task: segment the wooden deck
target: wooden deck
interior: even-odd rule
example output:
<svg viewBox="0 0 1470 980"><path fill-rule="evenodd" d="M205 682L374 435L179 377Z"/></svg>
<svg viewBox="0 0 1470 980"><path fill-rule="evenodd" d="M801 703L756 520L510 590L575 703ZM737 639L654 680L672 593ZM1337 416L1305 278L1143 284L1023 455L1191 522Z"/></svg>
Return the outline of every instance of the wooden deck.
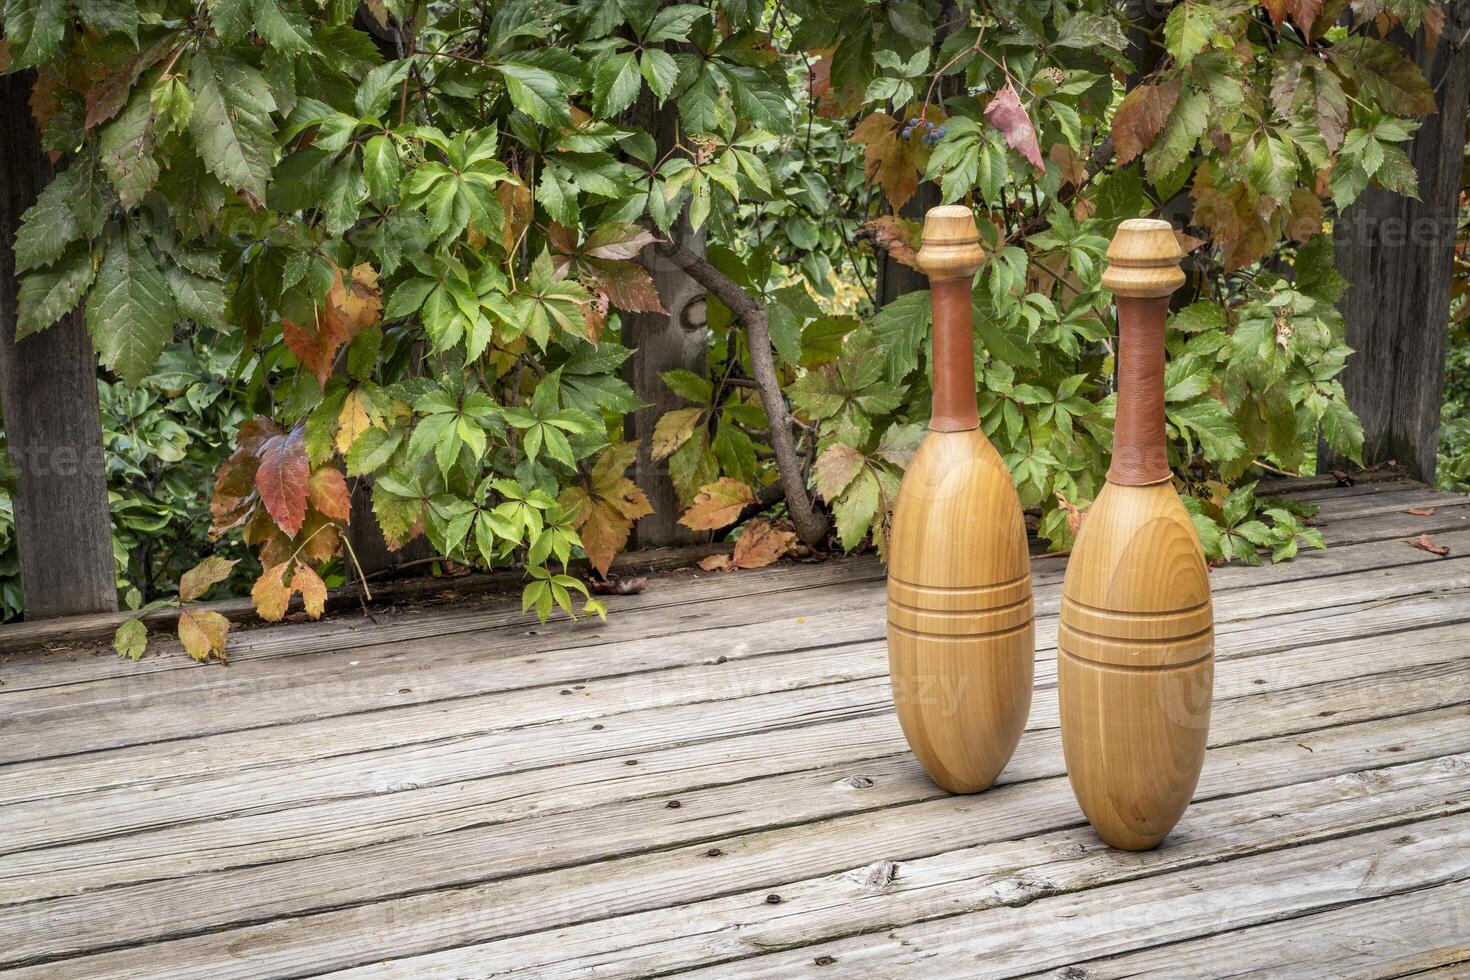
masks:
<svg viewBox="0 0 1470 980"><path fill-rule="evenodd" d="M642 595L610 600L608 623L530 625L508 598L359 614L240 633L228 668L201 668L174 654L123 663L104 646L9 654L0 663L0 966L24 977L295 977L342 971L365 977L648 975L692 970L714 976L952 976L1042 974L1075 979L1144 975L1458 976L1470 954L1470 500L1394 481L1292 492L1317 504L1330 548L1278 566L1214 570L1219 659L1210 751L1194 805L1162 848L1142 855L1106 850L1083 821L1066 784L1057 729L1054 647L1062 558L1036 559L1038 683L1029 730L997 787L976 797L949 797L932 786L904 747L887 692L882 567L870 558L654 579ZM1453 550L1443 559L1408 544L1421 531Z"/></svg>

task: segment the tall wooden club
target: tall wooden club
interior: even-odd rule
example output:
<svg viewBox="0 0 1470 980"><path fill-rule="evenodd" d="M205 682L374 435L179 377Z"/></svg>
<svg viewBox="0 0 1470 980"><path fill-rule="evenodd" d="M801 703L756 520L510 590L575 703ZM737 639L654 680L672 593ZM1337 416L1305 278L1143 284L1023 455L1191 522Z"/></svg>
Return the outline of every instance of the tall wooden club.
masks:
<svg viewBox="0 0 1470 980"><path fill-rule="evenodd" d="M1028 549L1019 500L1007 466L979 428L972 334L972 279L983 258L973 215L965 206L931 208L926 217L919 263L931 280L933 315L933 398L929 430L903 477L891 528L888 571L888 635L891 678L899 720L911 748L936 784L952 793L974 793L988 788L1013 754L1029 715L1034 665L1034 633Z"/></svg>
<svg viewBox="0 0 1470 980"><path fill-rule="evenodd" d="M1088 511L1068 563L1060 612L1058 674L1061 729L1067 770L1075 796L1096 832L1111 846L1129 851L1155 847L1179 821L1193 794L1205 755L1213 675L1213 616L1207 568L1190 517L1173 488L1166 450L1164 407L1164 337L1168 298L1185 280L1178 264L1181 254L1171 226L1163 220L1135 219L1122 222L1111 244L1103 282L1116 297L1119 325L1118 389L1113 455L1105 486Z"/></svg>

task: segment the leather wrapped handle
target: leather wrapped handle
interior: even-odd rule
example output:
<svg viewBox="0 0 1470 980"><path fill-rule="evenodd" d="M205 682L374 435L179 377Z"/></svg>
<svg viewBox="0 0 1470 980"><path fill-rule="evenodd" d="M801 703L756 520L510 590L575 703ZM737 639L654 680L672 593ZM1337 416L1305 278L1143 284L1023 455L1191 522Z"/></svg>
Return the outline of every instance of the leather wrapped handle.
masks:
<svg viewBox="0 0 1470 980"><path fill-rule="evenodd" d="M930 431L945 432L965 431L979 428L973 346L972 278L984 259L974 218L969 208L957 204L933 208L926 214L922 246L918 254L919 264L931 282L933 368Z"/></svg>
<svg viewBox="0 0 1470 980"><path fill-rule="evenodd" d="M1101 280L1116 296L1119 326L1117 393L1113 453L1107 480L1115 485L1140 486L1166 482L1173 477L1168 463L1164 405L1165 325L1170 295L1186 281L1178 264L1181 254L1172 226L1164 220L1131 219L1121 223L1108 251L1108 266Z"/></svg>

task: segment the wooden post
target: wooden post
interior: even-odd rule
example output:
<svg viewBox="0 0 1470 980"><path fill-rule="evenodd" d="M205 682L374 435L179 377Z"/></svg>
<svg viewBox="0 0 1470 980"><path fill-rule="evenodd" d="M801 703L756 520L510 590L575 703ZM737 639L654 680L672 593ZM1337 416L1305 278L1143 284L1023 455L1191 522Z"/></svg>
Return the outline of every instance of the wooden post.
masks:
<svg viewBox="0 0 1470 980"><path fill-rule="evenodd" d="M1389 39L1409 51L1435 92L1439 112L1424 119L1407 151L1419 175L1419 201L1370 186L1335 223L1336 267L1350 285L1340 305L1346 321L1346 341L1357 352L1349 359L1342 378L1349 403L1364 425L1364 463L1398 460L1416 478L1433 483L1444 382L1448 311L1470 88L1470 5L1458 3L1445 6L1449 17L1436 50L1430 51L1423 31L1413 40L1396 30ZM1323 445L1319 455L1323 468L1344 462Z"/></svg>
<svg viewBox="0 0 1470 980"><path fill-rule="evenodd" d="M20 219L54 173L41 144L27 104L35 73L0 75L0 400L7 443L17 474L14 509L26 619L116 610L117 594L97 391L96 358L79 309L47 329L16 342L17 292L13 246Z"/></svg>
<svg viewBox="0 0 1470 980"><path fill-rule="evenodd" d="M931 209L926 219L919 261L932 283L934 370L930 428L903 477L893 519L888 554L888 650L895 706L907 741L935 784L951 792L972 793L988 788L1009 760L1025 727L1031 703L1035 650L1029 559L1023 515L1010 471L979 427L973 359L971 281L982 260L974 217L967 207L955 205Z"/></svg>
<svg viewBox="0 0 1470 980"><path fill-rule="evenodd" d="M1208 571L1191 520L1172 485L1165 433L1164 392L1164 330L1170 295L1184 283L1179 247L1168 221L1133 219L1122 222L1109 250L1103 282L1118 299L1120 365L1113 457L1104 488L1089 509L1068 562L1060 611L1057 666L1062 741L1070 784L1086 817L1106 843L1122 849L1141 850L1156 846L1178 821L1190 801L1205 755L1213 675L1213 619Z"/></svg>
<svg viewBox="0 0 1470 980"><path fill-rule="evenodd" d="M635 351L624 365L625 377L639 399L649 405L625 417L625 438L640 440L633 480L647 496L654 512L637 521L632 542L639 548L707 540L707 533L694 531L677 522L683 509L669 475L669 461L652 459L652 436L658 420L667 412L690 404L668 388L659 374L680 368L704 375L709 341L704 288L653 246L644 247L641 258L668 313L621 313L623 343ZM661 153L673 145L677 135L677 114L673 102L654 110L649 93L645 91L634 111L655 136ZM680 218L669 237L701 258L705 251L705 231L691 232L687 220Z"/></svg>

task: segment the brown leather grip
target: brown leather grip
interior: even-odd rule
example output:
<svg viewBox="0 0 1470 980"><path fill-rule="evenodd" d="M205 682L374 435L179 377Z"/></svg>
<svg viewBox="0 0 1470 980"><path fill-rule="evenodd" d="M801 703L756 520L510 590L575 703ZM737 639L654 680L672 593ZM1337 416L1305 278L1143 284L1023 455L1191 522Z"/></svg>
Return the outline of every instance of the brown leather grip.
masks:
<svg viewBox="0 0 1470 980"><path fill-rule="evenodd" d="M968 278L931 281L931 299L933 314L933 368L930 431L952 432L976 429L979 425L977 409L972 330L972 281Z"/></svg>
<svg viewBox="0 0 1470 980"><path fill-rule="evenodd" d="M1116 296L1119 324L1118 380L1113 454L1106 480L1116 485L1139 486L1165 482L1171 478L1166 449L1164 398L1164 354L1165 322L1169 301L1168 295L1149 298Z"/></svg>

